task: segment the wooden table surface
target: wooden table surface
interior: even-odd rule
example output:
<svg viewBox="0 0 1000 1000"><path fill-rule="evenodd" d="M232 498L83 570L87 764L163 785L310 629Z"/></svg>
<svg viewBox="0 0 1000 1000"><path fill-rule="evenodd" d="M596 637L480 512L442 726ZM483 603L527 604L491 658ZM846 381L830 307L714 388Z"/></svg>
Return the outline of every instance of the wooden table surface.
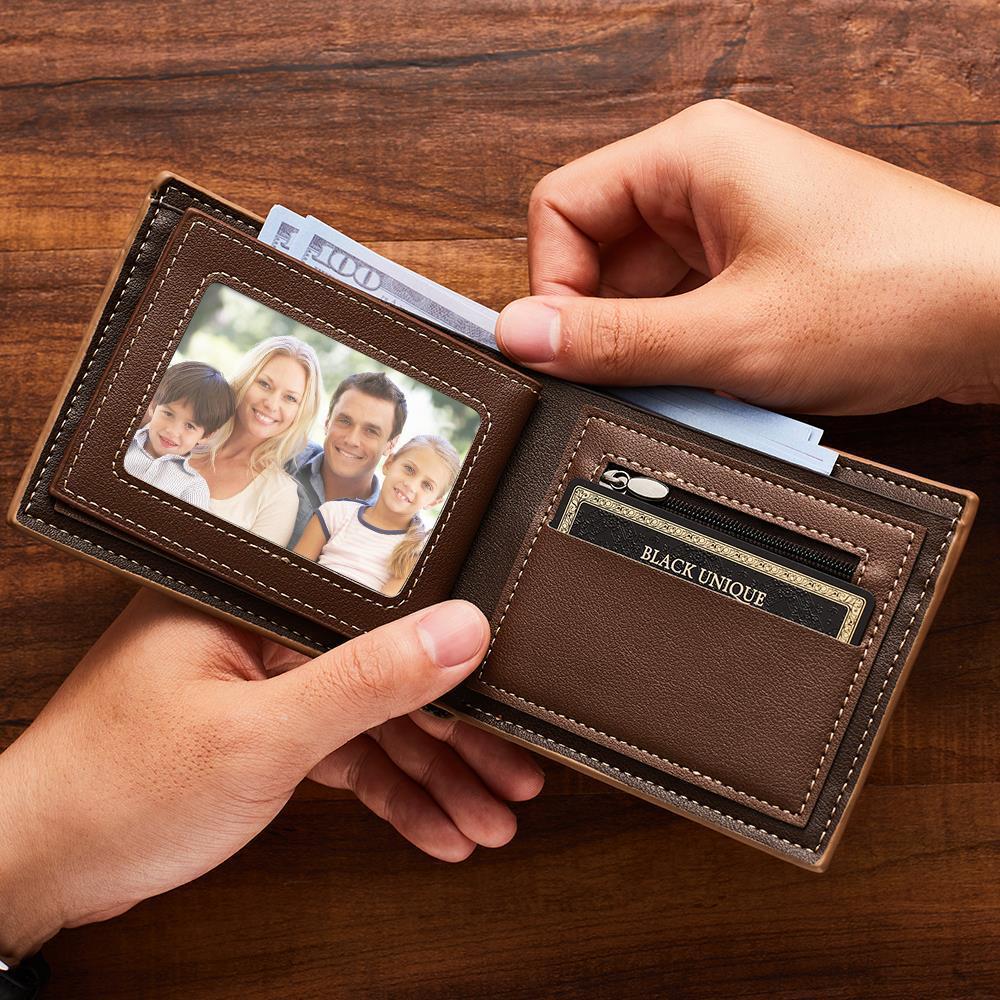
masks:
<svg viewBox="0 0 1000 1000"><path fill-rule="evenodd" d="M263 214L275 202L314 213L378 249L496 307L526 290L525 209L531 186L552 167L708 97L724 95L990 200L1000 200L999 10L991 0L656 3L478 0L474 3L135 4L21 0L0 12L0 279L4 504L9 499L147 185L167 167ZM463 997L738 997L995 996L1000 994L1000 782L997 759L1000 648L998 410L935 403L880 417L820 421L834 446L980 493L983 505L966 552L828 875L812 875L551 764L542 798L517 808L521 829L512 844L453 866L429 860L346 796L305 786L273 824L239 855L206 877L109 922L63 933L45 949L57 977L47 996L80 998ZM5 528L1 561L4 634L0 682L0 746L15 739L130 595L130 588L111 575Z"/></svg>

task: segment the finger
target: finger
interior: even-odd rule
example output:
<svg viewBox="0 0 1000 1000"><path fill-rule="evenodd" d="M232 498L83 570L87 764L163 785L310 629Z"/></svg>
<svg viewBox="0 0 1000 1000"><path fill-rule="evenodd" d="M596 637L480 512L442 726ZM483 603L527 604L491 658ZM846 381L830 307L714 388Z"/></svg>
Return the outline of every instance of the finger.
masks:
<svg viewBox="0 0 1000 1000"><path fill-rule="evenodd" d="M670 245L666 243L645 224L625 237L600 249L600 275L598 288L589 294L618 298L647 298L665 295L690 271L689 266Z"/></svg>
<svg viewBox="0 0 1000 1000"><path fill-rule="evenodd" d="M502 349L516 361L564 378L592 384L676 384L723 388L750 397L754 387L746 383L744 370L749 357L747 341L754 313L742 292L740 280L731 271L685 294L653 299L615 299L562 296L537 296L512 302L503 310L497 324L497 340Z"/></svg>
<svg viewBox="0 0 1000 1000"><path fill-rule="evenodd" d="M617 241L644 224L676 251L689 267L708 270L691 207L691 171L686 152L686 119L683 113L656 126L588 154L544 176L531 195L528 216L529 278L533 294L593 294L599 279L599 246Z"/></svg>
<svg viewBox="0 0 1000 1000"><path fill-rule="evenodd" d="M423 731L408 717L391 720L369 733L399 768L426 790L463 834L478 844L489 847L499 847L508 842L516 832L516 820L511 810L493 795L469 766L452 748Z"/></svg>
<svg viewBox="0 0 1000 1000"><path fill-rule="evenodd" d="M450 745L469 765L493 793L508 801L525 801L539 794L544 784L545 775L533 754L497 736L455 719L441 719L419 711L410 715L413 722L434 738Z"/></svg>
<svg viewBox="0 0 1000 1000"><path fill-rule="evenodd" d="M257 712L284 719L283 729L300 747L308 763L314 763L347 740L393 717L404 715L450 690L477 666L485 652L489 636L487 620L473 604L455 600L433 606L355 638L298 667L249 688Z"/></svg>
<svg viewBox="0 0 1000 1000"><path fill-rule="evenodd" d="M429 855L444 861L456 862L466 859L475 848L475 843L463 834L428 793L404 773L369 736L358 736L317 763L308 776L321 784L351 790L362 803L374 813L391 824L402 836Z"/></svg>
<svg viewBox="0 0 1000 1000"><path fill-rule="evenodd" d="M542 179L532 192L528 213L528 247L530 286L535 294L593 294L599 283L599 245L624 238L644 221L634 196L632 180L647 133L639 133L588 154L554 171Z"/></svg>

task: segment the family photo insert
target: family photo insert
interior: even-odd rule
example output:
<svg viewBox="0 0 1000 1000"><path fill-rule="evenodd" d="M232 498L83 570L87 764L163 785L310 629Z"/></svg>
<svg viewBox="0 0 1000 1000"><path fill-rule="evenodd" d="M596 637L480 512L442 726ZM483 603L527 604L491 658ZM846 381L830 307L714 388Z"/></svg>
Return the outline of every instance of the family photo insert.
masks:
<svg viewBox="0 0 1000 1000"><path fill-rule="evenodd" d="M208 288L155 391L141 425L127 444L124 463L126 473L188 504L289 549L336 574L386 596L397 595L413 571L462 468L480 424L479 414L464 404L225 285L216 282Z"/></svg>

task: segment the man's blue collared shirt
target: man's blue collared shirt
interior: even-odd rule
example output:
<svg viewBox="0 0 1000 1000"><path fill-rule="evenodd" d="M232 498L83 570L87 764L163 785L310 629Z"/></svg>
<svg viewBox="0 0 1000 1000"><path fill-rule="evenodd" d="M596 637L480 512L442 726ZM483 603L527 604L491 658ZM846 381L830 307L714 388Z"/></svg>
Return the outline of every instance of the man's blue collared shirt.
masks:
<svg viewBox="0 0 1000 1000"><path fill-rule="evenodd" d="M356 499L364 501L366 505L373 505L379 497L380 483L377 476L372 475L371 492L367 497L326 497L322 474L324 450L321 445L310 442L297 456L286 465L286 470L296 481L298 493L299 507L291 538L287 546L292 549L297 543L311 517L324 501L336 499Z"/></svg>

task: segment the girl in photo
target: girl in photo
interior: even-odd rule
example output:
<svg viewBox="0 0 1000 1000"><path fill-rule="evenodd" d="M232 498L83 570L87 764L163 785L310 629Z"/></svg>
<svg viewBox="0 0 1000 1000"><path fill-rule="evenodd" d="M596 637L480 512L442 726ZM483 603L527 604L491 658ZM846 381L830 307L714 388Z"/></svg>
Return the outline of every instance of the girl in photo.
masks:
<svg viewBox="0 0 1000 1000"><path fill-rule="evenodd" d="M211 499L209 510L217 516L282 546L290 541L298 506L297 483L284 470L284 465L305 446L308 431L320 406L321 378L318 358L312 348L293 336L271 337L248 351L230 383L235 399L235 412L206 451L193 457L189 463L207 482Z"/></svg>
<svg viewBox="0 0 1000 1000"><path fill-rule="evenodd" d="M420 512L439 503L447 494L457 478L462 460L451 444L440 436L420 435L411 439L384 461L378 499L372 504L357 500L332 500L321 505L307 524L295 552L324 566L332 571L388 596L393 596L401 590L418 559L430 530L420 516Z"/></svg>

